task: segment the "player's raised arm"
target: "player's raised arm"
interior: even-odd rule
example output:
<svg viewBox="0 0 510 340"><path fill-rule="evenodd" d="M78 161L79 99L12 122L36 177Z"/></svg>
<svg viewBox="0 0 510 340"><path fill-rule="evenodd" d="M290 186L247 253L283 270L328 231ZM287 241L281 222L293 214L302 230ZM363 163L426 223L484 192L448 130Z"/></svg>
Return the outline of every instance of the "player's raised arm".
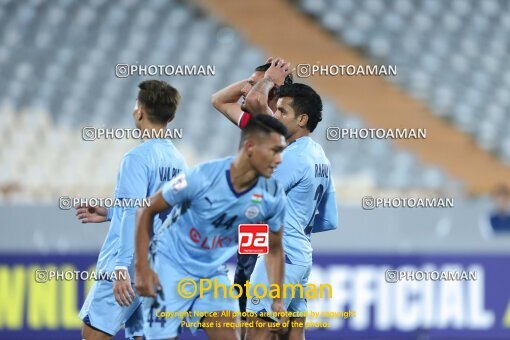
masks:
<svg viewBox="0 0 510 340"><path fill-rule="evenodd" d="M159 291L160 288L159 280L156 273L152 271L149 265L148 260L149 244L153 227L153 222L155 215L166 210L172 208L163 197L162 190L157 192L157 193L150 197L150 205L147 207L139 208L136 215L135 253L135 288L141 296L147 296L156 297L153 287L155 285Z"/></svg>
<svg viewBox="0 0 510 340"><path fill-rule="evenodd" d="M242 96L242 90L250 80L253 84L251 86L256 83L253 80L245 79L232 84L218 91L211 96L211 101L214 108L223 114L229 120L236 125L238 125L238 122L243 112L239 100Z"/></svg>
<svg viewBox="0 0 510 340"><path fill-rule="evenodd" d="M283 59L277 58L271 61L271 65L264 75L264 78L256 83L246 96L244 106L248 112L254 115L259 114L265 114L272 115L273 111L269 105L269 101L270 97L274 97L274 92L276 88L284 84L286 77L291 74L292 71L290 63L285 62Z"/></svg>

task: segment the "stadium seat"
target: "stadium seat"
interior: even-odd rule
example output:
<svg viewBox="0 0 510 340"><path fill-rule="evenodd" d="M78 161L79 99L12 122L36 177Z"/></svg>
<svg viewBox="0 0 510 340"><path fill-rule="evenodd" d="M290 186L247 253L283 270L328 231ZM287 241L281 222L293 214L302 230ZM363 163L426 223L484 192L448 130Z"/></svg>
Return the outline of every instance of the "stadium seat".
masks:
<svg viewBox="0 0 510 340"><path fill-rule="evenodd" d="M326 0L318 2L311 0L302 0L297 3L305 13L309 14L328 30L333 32L346 44L359 49L378 62L399 65L399 75L388 80L395 82L414 97L425 102L440 116L453 122L457 128L472 135L483 149L495 151L509 164L503 150L504 138L490 138L489 133L510 122L510 99L502 93L509 93L510 87L507 58L510 46L506 43L510 25L509 3L500 1L471 1L457 0L446 3L439 0L422 1L382 0L353 1L349 0ZM500 104L498 116L490 116L475 113L484 111L494 103ZM490 127L476 128L485 120ZM503 134L510 137L510 130L506 129Z"/></svg>

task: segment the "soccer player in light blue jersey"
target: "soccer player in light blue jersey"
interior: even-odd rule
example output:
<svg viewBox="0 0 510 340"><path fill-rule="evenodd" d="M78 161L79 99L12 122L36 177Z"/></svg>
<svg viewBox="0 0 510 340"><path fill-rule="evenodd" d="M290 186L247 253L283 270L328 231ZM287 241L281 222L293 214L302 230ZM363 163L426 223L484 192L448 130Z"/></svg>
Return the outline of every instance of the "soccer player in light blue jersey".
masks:
<svg viewBox="0 0 510 340"><path fill-rule="evenodd" d="M96 281L92 287L81 310L79 315L83 322L82 335L83 339L110 339L125 325L127 338L135 337L140 339L143 335L143 317L141 313L141 298L135 294L132 286L134 282L134 243L136 207L95 208L91 207L78 207L76 214L83 223L111 221L109 230L99 255L96 270L102 273L116 273L110 277L115 280ZM115 198L141 200L154 194L167 182L187 168L183 158L170 139L151 138L147 140L124 155L119 169L115 191ZM153 132L156 137L175 116L180 96L177 90L165 82L157 80L150 80L139 83L139 91L133 115L136 127L143 132ZM163 211L153 219L155 229L161 225L168 212Z"/></svg>
<svg viewBox="0 0 510 340"><path fill-rule="evenodd" d="M281 153L286 145L285 139L286 131L285 126L272 117L260 116L251 120L242 132L240 150L236 156L204 163L180 175L151 198L150 206L138 210L137 219L135 262L135 286L140 295L154 297L144 302L144 334L149 339L173 339L179 335L184 317L175 316L168 318L160 315L165 312L191 312L186 318L191 323L200 321L195 312L218 312L218 316L205 316L202 322L221 326L203 328L210 339L226 340L239 339L238 328L225 326L227 321L231 326L238 321L239 303L230 296L214 296L214 291L206 291L202 297L197 290L184 298L178 290L184 279L200 285L200 279L209 279L230 287L224 264L238 251L238 224L251 224L263 221L269 225L269 251L266 257L269 282L282 286L284 261L281 239L286 199L282 186L271 177L281 159ZM158 235L156 250L151 269L147 257L153 217L171 207L172 211ZM271 302L273 310L284 312L281 299L277 297ZM190 329L195 332L195 326Z"/></svg>
<svg viewBox="0 0 510 340"><path fill-rule="evenodd" d="M336 198L330 163L321 146L312 139L310 135L322 119L322 102L320 96L310 87L304 84L294 83L277 88L277 112L273 115L288 128L287 140L288 146L282 154L282 163L275 172L274 177L282 184L287 195L287 211L285 216L283 241L285 256L285 283L301 285L306 288L312 265L311 233L336 229L338 223ZM275 79L287 69L288 65L280 59L275 59L262 80L257 83L246 97L244 106L252 115L273 113L267 104L268 95L277 83ZM284 307L290 312L307 312L307 300L300 296L300 290L296 288L295 297L289 292L284 300ZM264 256L259 256L249 281L253 284L269 284L265 273ZM253 298L247 302L247 311L258 313L271 311L271 306L266 299ZM270 329L265 327L247 329L247 339L262 339L269 336ZM286 336L290 339L304 339L304 327L290 327ZM305 318L291 318L290 320L305 323Z"/></svg>
<svg viewBox="0 0 510 340"><path fill-rule="evenodd" d="M211 96L211 104L228 119L242 129L246 126L251 117L250 113L246 111L244 104L246 96L254 85L264 77L265 73L271 66L272 58L268 58L265 64L255 68L254 71L247 79L236 82L218 91ZM236 270L234 278L234 283L243 285L249 279L255 265L257 258L257 254L238 254ZM276 111L276 106L277 100L276 93L276 87L284 84L291 84L293 81L289 63L287 73L283 67L273 71L278 73L272 75L277 86L269 93L267 101L268 105L272 110ZM246 292L242 292L244 293L239 299L239 303L241 312L246 312Z"/></svg>

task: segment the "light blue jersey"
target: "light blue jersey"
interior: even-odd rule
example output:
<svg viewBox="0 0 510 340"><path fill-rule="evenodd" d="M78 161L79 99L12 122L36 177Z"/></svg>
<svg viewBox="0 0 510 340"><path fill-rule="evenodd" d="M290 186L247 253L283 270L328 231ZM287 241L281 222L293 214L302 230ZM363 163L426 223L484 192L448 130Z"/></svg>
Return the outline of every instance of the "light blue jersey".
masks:
<svg viewBox="0 0 510 340"><path fill-rule="evenodd" d="M187 168L184 159L170 140L156 139L151 139L134 148L125 155L122 161L117 178L117 185L115 191L115 198L137 199L141 200L157 192L165 183ZM137 294L129 307L121 307L115 300L113 292L114 282L110 281L96 281L92 287L80 311L79 317L86 324L114 336L124 324L126 331L126 338L143 335L143 321L141 300ZM110 208L108 214L111 219L110 228L99 255L97 266L97 271L104 272L112 272L116 266L123 266L128 267L131 280L134 281L133 262L136 207ZM155 217L154 226L158 228L168 213Z"/></svg>
<svg viewBox="0 0 510 340"><path fill-rule="evenodd" d="M144 199L156 193L162 186L187 168L184 158L169 139L150 139L129 151L123 158L119 169L115 191L115 198ZM134 280L133 260L134 252L135 217L137 207L113 208L110 227L100 252L97 264L97 271L106 272L112 272L116 266L124 266L128 267L131 280ZM158 229L169 212L165 212L156 217L154 221L154 230Z"/></svg>
<svg viewBox="0 0 510 340"><path fill-rule="evenodd" d="M310 238L310 233L336 229L338 222L334 183L332 176L330 163L319 143L314 142L312 138L306 136L300 138L289 144L282 154L282 162L275 171L273 176L282 184L287 195L287 203L284 228L283 244L287 262L294 264L306 266L312 264L312 248Z"/></svg>
<svg viewBox="0 0 510 340"><path fill-rule="evenodd" d="M285 212L286 198L282 187L275 179L260 177L252 187L240 193L235 192L230 177L230 167L234 157L228 157L223 159L204 163L180 175L171 182L165 185L162 190L163 197L174 209L169 217L168 228L162 228L162 233L158 236L157 254L167 257L173 264L188 274L200 277L209 277L215 275L224 263L237 252L238 242L238 224L263 223L268 224L271 231L278 232L282 226Z"/></svg>

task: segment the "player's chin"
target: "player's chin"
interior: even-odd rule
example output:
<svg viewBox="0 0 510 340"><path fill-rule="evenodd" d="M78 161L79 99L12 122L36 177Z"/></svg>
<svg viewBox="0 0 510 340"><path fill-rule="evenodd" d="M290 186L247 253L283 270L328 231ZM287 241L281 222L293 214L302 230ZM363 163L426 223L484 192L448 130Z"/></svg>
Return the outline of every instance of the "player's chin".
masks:
<svg viewBox="0 0 510 340"><path fill-rule="evenodd" d="M271 168L267 168L267 170L262 175L267 178L271 177L273 175L275 168L273 167L269 167Z"/></svg>

